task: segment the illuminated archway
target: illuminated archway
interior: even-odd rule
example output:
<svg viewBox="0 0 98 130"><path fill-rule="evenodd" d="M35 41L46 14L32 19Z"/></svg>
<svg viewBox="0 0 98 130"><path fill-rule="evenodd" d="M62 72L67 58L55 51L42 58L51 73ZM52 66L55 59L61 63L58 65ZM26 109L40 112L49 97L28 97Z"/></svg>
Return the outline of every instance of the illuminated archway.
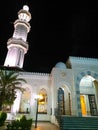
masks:
<svg viewBox="0 0 98 130"><path fill-rule="evenodd" d="M48 96L47 98L47 93L46 89L42 88L39 93L40 96L41 94L42 98L38 100L38 113L48 114L47 113L47 100Z"/></svg>

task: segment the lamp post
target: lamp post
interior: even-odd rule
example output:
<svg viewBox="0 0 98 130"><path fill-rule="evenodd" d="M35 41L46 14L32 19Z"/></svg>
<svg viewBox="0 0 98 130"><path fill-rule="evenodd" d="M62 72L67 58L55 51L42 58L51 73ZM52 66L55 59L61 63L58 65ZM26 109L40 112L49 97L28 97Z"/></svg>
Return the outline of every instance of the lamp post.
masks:
<svg viewBox="0 0 98 130"><path fill-rule="evenodd" d="M38 97L36 100L36 115L35 124L35 128L37 128L37 124L38 114Z"/></svg>
<svg viewBox="0 0 98 130"><path fill-rule="evenodd" d="M35 128L37 128L37 124L38 116L38 103L39 99L42 99L43 98L42 95L37 95L36 102L36 115L35 124Z"/></svg>

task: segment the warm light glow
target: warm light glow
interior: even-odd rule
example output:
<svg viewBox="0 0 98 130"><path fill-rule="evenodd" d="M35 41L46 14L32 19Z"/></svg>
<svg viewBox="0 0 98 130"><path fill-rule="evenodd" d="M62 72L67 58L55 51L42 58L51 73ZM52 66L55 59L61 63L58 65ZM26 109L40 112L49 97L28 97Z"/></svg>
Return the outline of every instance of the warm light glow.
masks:
<svg viewBox="0 0 98 130"><path fill-rule="evenodd" d="M82 115L86 115L87 114L86 111L86 105L85 100L83 95L80 95L80 99L82 112Z"/></svg>
<svg viewBox="0 0 98 130"><path fill-rule="evenodd" d="M41 95L36 95L36 99L43 99L43 96Z"/></svg>

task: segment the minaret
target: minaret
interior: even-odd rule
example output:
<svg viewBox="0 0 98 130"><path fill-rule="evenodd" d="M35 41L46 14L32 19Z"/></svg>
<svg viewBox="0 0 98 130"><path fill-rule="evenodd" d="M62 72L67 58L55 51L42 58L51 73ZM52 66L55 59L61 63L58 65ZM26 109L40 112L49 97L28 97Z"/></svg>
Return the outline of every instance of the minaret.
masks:
<svg viewBox="0 0 98 130"><path fill-rule="evenodd" d="M14 23L14 32L12 38L8 39L7 45L8 51L5 61L4 66L13 67L23 68L24 56L27 53L28 49L28 45L29 47L27 40L26 42L28 33L30 30L30 26L29 22L31 19L31 15L29 11L29 8L26 4L25 6L24 4L23 9L21 9L18 13L18 18Z"/></svg>

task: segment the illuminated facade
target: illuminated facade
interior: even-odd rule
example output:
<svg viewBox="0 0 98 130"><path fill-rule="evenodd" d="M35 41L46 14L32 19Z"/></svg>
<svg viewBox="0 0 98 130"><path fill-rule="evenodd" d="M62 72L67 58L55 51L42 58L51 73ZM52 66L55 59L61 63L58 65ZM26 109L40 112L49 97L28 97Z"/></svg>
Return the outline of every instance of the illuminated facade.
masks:
<svg viewBox="0 0 98 130"><path fill-rule="evenodd" d="M98 114L98 59L94 58L77 57L69 56L69 58L66 63L60 62L57 63L52 69L50 74L45 73L27 72L19 72L20 74L20 78L23 78L28 82L21 85L23 86L20 86L26 90L22 93L21 91L17 90L17 97L11 109L10 115L6 118L10 119L15 118L21 114L26 114L27 118L32 117L35 121L36 115L36 98L39 94L42 98L41 97L38 101L38 120L43 121L50 121L53 123L57 124L56 115L58 114L62 115L75 116L97 116ZM28 6L24 6L22 10L19 11L18 15L19 19L15 21L14 25L15 29L14 33L12 38L8 40L7 47L8 45L8 53L5 62L5 66L23 67L24 54L26 53L28 49L28 45L26 41L27 37L27 34L30 30L30 26L28 22L30 21L31 17L30 13L28 11Z"/></svg>
<svg viewBox="0 0 98 130"><path fill-rule="evenodd" d="M30 26L29 22L31 18L31 14L29 12L29 7L25 5L24 7L23 5L23 9L21 9L18 13L18 18L14 23L14 28L15 28L12 38L9 39L7 43L8 52L5 60L4 66L8 66L22 68L23 66L24 59L24 55L27 53L28 49L28 44L27 40L26 42L28 33L30 30Z"/></svg>
<svg viewBox="0 0 98 130"><path fill-rule="evenodd" d="M36 98L38 94L42 97L38 102L38 120L43 121L50 121L53 123L57 124L56 116L57 114L69 116L97 116L98 114L98 59L90 58L76 57L70 56L66 63L66 64L62 62L58 62L52 69L51 73L49 74L45 73L27 72L20 72L20 78L24 78L27 82L26 85L24 82L21 87L25 89L24 93L20 92L22 91L17 91L17 95L18 95L11 110L16 116L18 116L23 113L27 115L28 119L30 117L36 118Z"/></svg>

